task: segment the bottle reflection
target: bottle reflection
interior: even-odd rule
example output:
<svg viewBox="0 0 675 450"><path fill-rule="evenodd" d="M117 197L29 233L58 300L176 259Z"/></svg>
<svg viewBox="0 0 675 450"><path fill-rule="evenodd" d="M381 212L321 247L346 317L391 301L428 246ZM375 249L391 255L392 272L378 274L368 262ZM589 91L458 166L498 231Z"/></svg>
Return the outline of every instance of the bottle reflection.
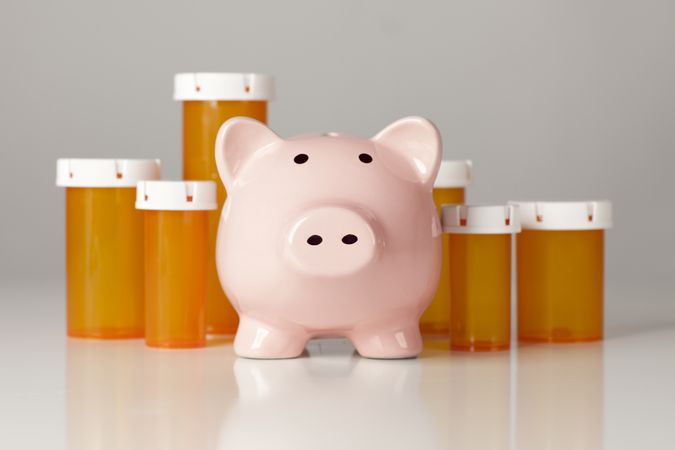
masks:
<svg viewBox="0 0 675 450"><path fill-rule="evenodd" d="M491 450L507 450L510 445L510 417L511 395L510 377L511 366L509 353L503 352L484 354L452 354L449 384L451 411L449 422L451 448Z"/></svg>
<svg viewBox="0 0 675 450"><path fill-rule="evenodd" d="M219 446L221 450L237 448L256 449L283 448L420 448L431 449L438 448L437 435L420 395L420 365L418 360L371 360L355 356L351 345L340 341L317 341L309 345L310 357L286 360L260 360L238 359L234 366L239 395L238 401L223 423Z"/></svg>
<svg viewBox="0 0 675 450"><path fill-rule="evenodd" d="M231 404L235 394L235 388L232 378L225 375L231 371L232 361L217 355L209 358L208 349L174 350L147 349L145 357L145 375L146 381L144 391L146 405L150 412L144 448L197 450L216 448L219 425L227 407Z"/></svg>
<svg viewBox="0 0 675 450"><path fill-rule="evenodd" d="M510 376L511 366L509 353L503 352L476 354L452 352L447 370L448 412L447 418L444 418L447 429L447 448L470 450L505 450L510 448L510 415L511 395Z"/></svg>
<svg viewBox="0 0 675 450"><path fill-rule="evenodd" d="M142 425L132 412L143 410L143 387L140 382L143 372L143 347L135 341L102 341L69 339L67 345L67 366L66 370L67 398L67 446L71 450L127 449L136 447L135 439L142 430Z"/></svg>
<svg viewBox="0 0 675 450"><path fill-rule="evenodd" d="M233 358L228 358L221 347L192 350L162 350L146 348L142 341L88 341L70 340L67 349L67 441L69 450L188 449L192 450L216 448L220 425L236 394L236 388L231 376Z"/></svg>
<svg viewBox="0 0 675 450"><path fill-rule="evenodd" d="M597 450L603 448L603 343L572 345L540 345L522 346L518 348L516 442L518 450Z"/></svg>

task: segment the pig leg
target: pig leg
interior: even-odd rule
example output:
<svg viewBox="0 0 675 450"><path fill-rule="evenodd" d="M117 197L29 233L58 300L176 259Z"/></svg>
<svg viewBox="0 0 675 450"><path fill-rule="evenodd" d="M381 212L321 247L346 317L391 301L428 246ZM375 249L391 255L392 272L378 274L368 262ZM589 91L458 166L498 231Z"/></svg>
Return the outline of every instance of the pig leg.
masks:
<svg viewBox="0 0 675 450"><path fill-rule="evenodd" d="M239 326L234 341L234 349L237 355L249 358L270 359L293 358L298 357L303 352L309 337L300 330L288 329L270 325L263 322L246 316L241 316Z"/></svg>
<svg viewBox="0 0 675 450"><path fill-rule="evenodd" d="M349 336L356 349L360 355L369 358L385 359L408 358L417 356L422 351L422 340L417 321L397 323L384 323L364 325L360 326Z"/></svg>

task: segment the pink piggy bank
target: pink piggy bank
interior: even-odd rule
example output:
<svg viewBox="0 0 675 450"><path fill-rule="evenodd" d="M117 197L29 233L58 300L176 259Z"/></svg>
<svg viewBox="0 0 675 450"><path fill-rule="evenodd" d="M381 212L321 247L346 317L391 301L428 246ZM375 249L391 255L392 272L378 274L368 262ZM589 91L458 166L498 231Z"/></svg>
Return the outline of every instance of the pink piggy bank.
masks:
<svg viewBox="0 0 675 450"><path fill-rule="evenodd" d="M241 318L233 347L239 356L255 358L293 358L302 353L308 340L317 337L347 337L362 356L373 358L403 358L417 356L423 347L417 321L430 302L437 286L441 261L441 226L432 198L432 188L441 160L440 136L434 125L422 117L409 117L395 122L369 140L332 133L283 139L259 122L245 118L234 118L221 125L216 142L217 167L228 194L219 225L217 244L217 265L221 284Z"/></svg>

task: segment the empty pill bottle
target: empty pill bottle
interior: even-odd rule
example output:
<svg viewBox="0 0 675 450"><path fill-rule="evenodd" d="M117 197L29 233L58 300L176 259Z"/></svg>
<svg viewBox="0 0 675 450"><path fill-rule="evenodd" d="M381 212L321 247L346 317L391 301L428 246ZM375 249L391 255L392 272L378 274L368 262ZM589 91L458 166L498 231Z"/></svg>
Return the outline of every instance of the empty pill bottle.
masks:
<svg viewBox="0 0 675 450"><path fill-rule="evenodd" d="M267 112L268 102L274 98L274 80L270 75L241 73L179 73L174 78L174 100L182 102L183 110L182 126L183 134L183 180L213 180L217 185L217 195L218 209L208 213L208 228L207 307L207 329L209 333L220 334L235 334L238 323L238 316L224 294L218 276L215 263L215 244L220 213L226 197L226 193L218 174L215 161L215 139L220 126L229 119L236 116L246 116L267 124Z"/></svg>
<svg viewBox="0 0 675 450"><path fill-rule="evenodd" d="M158 160L106 159L58 159L57 164L57 185L66 188L66 268L67 334L72 337L111 339L144 337L143 273L143 217L134 207L137 181L158 179L160 175L160 164Z"/></svg>
<svg viewBox="0 0 675 450"><path fill-rule="evenodd" d="M145 237L145 334L146 344L151 347L176 348L193 348L206 346L206 314L208 247L208 213L217 209L216 194L216 184L212 181L148 181L138 183L136 209L143 210Z"/></svg>
<svg viewBox="0 0 675 450"><path fill-rule="evenodd" d="M541 342L574 342L599 340L603 338L604 292L604 230L612 226L612 203L605 201L583 202L511 202L517 206L523 230L516 239L517 273L518 336L520 341Z"/></svg>
<svg viewBox="0 0 675 450"><path fill-rule="evenodd" d="M511 269L512 235L519 232L520 228L514 206L507 205L481 206L455 205L443 205L443 231L449 235L450 305L450 346L452 350L473 351L493 351L506 350L510 347Z"/></svg>
<svg viewBox="0 0 675 450"><path fill-rule="evenodd" d="M440 337L447 338L449 332L450 292L450 281L448 235L443 234L443 245L442 268L438 286L432 302L423 314L420 320L420 328L424 337ZM465 189L471 183L472 171L472 162L467 160L443 160L441 164L438 175L435 181L433 191L433 197L440 217L442 204L463 204L466 199Z"/></svg>

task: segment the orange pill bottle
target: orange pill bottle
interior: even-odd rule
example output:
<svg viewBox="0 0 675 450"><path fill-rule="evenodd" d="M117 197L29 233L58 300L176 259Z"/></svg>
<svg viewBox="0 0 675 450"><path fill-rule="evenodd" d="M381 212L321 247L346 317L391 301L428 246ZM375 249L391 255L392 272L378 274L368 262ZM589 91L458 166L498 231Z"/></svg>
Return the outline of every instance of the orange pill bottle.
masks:
<svg viewBox="0 0 675 450"><path fill-rule="evenodd" d="M443 234L443 245L442 268L437 290L432 302L423 314L420 320L420 328L424 337L440 337L447 338L449 332L450 310L450 281L448 235ZM434 184L433 197L440 216L442 204L463 204L465 200L465 189L470 184L472 175L472 161L455 161L443 160L441 164L438 175Z"/></svg>
<svg viewBox="0 0 675 450"><path fill-rule="evenodd" d="M603 336L604 294L604 230L612 226L612 212L611 203L606 201L584 202L511 202L517 205L523 231L517 238L517 276L518 332L519 340L534 342L575 342L600 340Z"/></svg>
<svg viewBox="0 0 675 450"><path fill-rule="evenodd" d="M512 234L520 232L520 228L514 206L501 205L489 206L443 205L443 231L449 235L450 305L450 345L452 350L475 351L491 351L506 350L510 347L511 269Z"/></svg>
<svg viewBox="0 0 675 450"><path fill-rule="evenodd" d="M227 120L236 116L246 116L267 123L267 103L274 98L274 86L273 79L270 75L238 73L183 73L175 75L174 86L174 99L183 103L183 178L190 180L214 180L217 185L217 197L218 209L208 213L207 309L207 332L218 334L235 334L238 323L238 316L224 294L217 274L215 262L215 245L220 212L226 197L226 193L218 175L215 160L215 139L220 126Z"/></svg>
<svg viewBox="0 0 675 450"><path fill-rule="evenodd" d="M159 179L161 163L157 160L107 159L58 159L56 184L66 188L66 264L67 334L72 337L109 339L142 337L144 333L143 278L143 226L142 215L135 210L136 184L141 180Z"/></svg>
<svg viewBox="0 0 675 450"><path fill-rule="evenodd" d="M136 209L143 210L145 237L145 334L146 344L151 347L176 348L193 348L206 346L206 314L208 247L208 213L217 209L215 182L209 181L149 181L138 183Z"/></svg>

